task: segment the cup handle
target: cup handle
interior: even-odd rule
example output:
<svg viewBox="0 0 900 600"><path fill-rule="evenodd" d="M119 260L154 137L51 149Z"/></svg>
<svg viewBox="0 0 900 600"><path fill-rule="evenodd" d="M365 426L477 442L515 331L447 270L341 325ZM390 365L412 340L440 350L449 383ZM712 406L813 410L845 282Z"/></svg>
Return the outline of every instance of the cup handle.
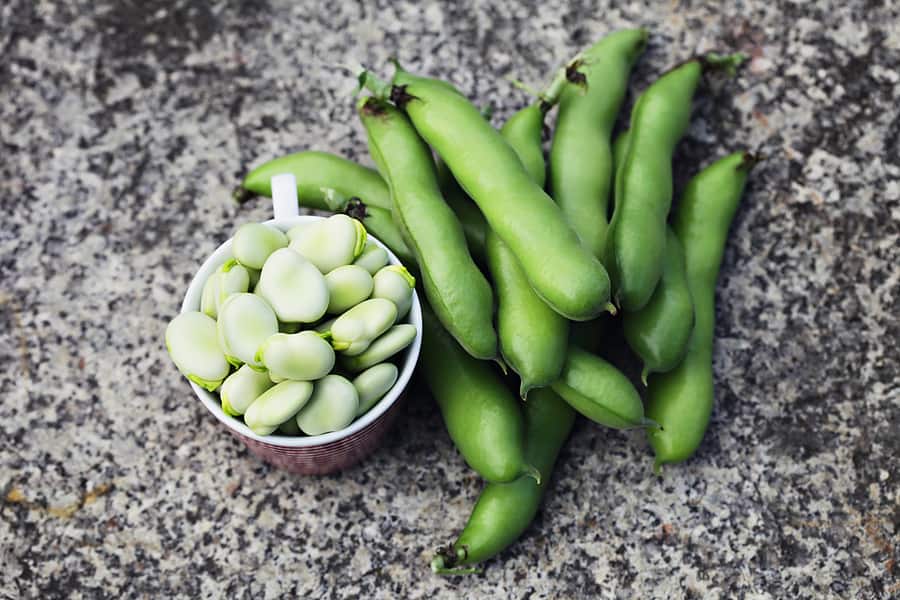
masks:
<svg viewBox="0 0 900 600"><path fill-rule="evenodd" d="M274 175L271 179L271 183L273 207L273 215L275 220L280 220L298 216L299 210L297 186L296 177L290 173Z"/></svg>

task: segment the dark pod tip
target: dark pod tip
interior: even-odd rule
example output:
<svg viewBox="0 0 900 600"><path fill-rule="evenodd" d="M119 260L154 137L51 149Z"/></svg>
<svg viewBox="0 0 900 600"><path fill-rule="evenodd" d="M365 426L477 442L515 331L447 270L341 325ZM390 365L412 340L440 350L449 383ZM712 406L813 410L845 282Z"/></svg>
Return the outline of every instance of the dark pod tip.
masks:
<svg viewBox="0 0 900 600"><path fill-rule="evenodd" d="M390 93L390 101L403 110L407 104L416 97L408 93L407 92L407 85L392 85Z"/></svg>
<svg viewBox="0 0 900 600"><path fill-rule="evenodd" d="M737 170L742 171L749 171L757 164L765 159L764 155L758 152L745 151L743 154L741 163L737 166Z"/></svg>
<svg viewBox="0 0 900 600"><path fill-rule="evenodd" d="M576 59L566 66L565 73L566 80L573 84L581 87L585 87L587 82L586 77L579 69L584 64L582 59Z"/></svg>
<svg viewBox="0 0 900 600"><path fill-rule="evenodd" d="M344 213L352 218L363 221L368 214L366 205L359 197L351 197L348 201L344 210Z"/></svg>
<svg viewBox="0 0 900 600"><path fill-rule="evenodd" d="M232 197L235 202L239 204L242 204L251 199L255 194L241 186L237 186L232 193Z"/></svg>

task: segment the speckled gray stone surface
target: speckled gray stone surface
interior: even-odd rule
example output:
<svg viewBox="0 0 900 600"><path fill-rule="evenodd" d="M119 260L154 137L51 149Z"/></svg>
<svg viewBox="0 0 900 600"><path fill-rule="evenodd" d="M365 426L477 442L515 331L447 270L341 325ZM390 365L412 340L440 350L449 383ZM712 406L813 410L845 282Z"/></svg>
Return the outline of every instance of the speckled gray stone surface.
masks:
<svg viewBox="0 0 900 600"><path fill-rule="evenodd" d="M890 2L570 2L463 4L364 3L226 2L41 2L9 0L0 7L0 359L0 596L7 598L103 597L790 598L888 598L900 594L900 386L900 299L900 111L900 18ZM429 574L430 549L451 539L463 524L481 484L455 453L430 398L417 388L389 440L370 460L339 475L316 478L292 477L255 461L204 409L165 355L161 337L195 268L239 223L268 216L264 202L237 210L228 193L248 167L288 151L315 147L369 162L348 91L353 83L333 63L362 61L384 70L392 53L414 70L448 78L479 103L495 105L497 123L527 100L503 76L538 83L557 64L608 30L639 24L652 29L650 48L634 74L633 90L641 90L660 70L700 50L733 47L754 56L737 80L703 92L676 164L679 186L700 164L740 147L760 148L769 158L755 172L733 229L720 280L715 364L718 404L705 442L693 460L655 477L649 450L640 434L612 432L581 422L564 452L543 510L524 538L472 578L448 581Z"/></svg>

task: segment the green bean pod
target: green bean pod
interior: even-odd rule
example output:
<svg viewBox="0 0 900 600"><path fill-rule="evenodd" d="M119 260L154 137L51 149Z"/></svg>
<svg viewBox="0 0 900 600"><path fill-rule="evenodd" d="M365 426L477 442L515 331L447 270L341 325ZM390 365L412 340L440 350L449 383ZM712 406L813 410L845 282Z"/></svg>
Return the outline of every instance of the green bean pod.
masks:
<svg viewBox="0 0 900 600"><path fill-rule="evenodd" d="M614 32L583 52L569 67L569 77L573 82L562 93L550 154L551 187L553 196L586 247L598 258L602 258L608 225L608 206L614 171L610 145L612 129L626 94L629 75L632 67L646 46L647 32L641 28Z"/></svg>
<svg viewBox="0 0 900 600"><path fill-rule="evenodd" d="M647 426L651 424L644 416L640 395L625 375L608 362L574 345L570 345L561 377L550 387L579 413L596 423L617 429L627 429Z"/></svg>
<svg viewBox="0 0 900 600"><path fill-rule="evenodd" d="M672 156L676 146L689 125L692 99L704 67L732 69L743 60L743 55L725 56L709 55L687 61L663 75L640 95L632 111L628 146L615 183L615 207L606 244L605 261L613 281L617 302L624 310L637 311L647 303L662 273L666 221L672 201Z"/></svg>
<svg viewBox="0 0 900 600"><path fill-rule="evenodd" d="M686 186L673 220L673 230L683 243L688 286L694 302L695 323L685 355L680 365L669 372L651 377L648 388L647 415L662 427L658 430L648 430L648 437L656 455L656 465L679 462L689 458L700 445L707 427L714 400L712 358L715 310L715 287L730 225L740 200L748 173L758 159L749 153L735 153L710 165L693 178Z"/></svg>
<svg viewBox="0 0 900 600"><path fill-rule="evenodd" d="M413 258L391 217L390 193L386 184L376 171L335 155L316 151L306 151L284 156L265 163L248 174L239 188L234 191L234 198L239 202L244 202L254 194L271 197L271 176L287 173L294 174L297 181L299 206L313 209L342 212L363 222L367 230L385 244L404 262L411 262Z"/></svg>
<svg viewBox="0 0 900 600"><path fill-rule="evenodd" d="M296 176L299 205L314 209L334 211L340 209L347 198L358 197L367 205L390 211L392 207L389 189L377 172L347 159L329 153L316 151L302 151L271 160L256 168L246 175L239 189L235 191L235 198L239 201L247 200L249 193L271 197L271 178L276 175L288 173ZM334 198L329 196L336 193Z"/></svg>
<svg viewBox="0 0 900 600"><path fill-rule="evenodd" d="M446 203L453 211L462 226L468 247L473 258L478 262L482 264L486 263L486 245L485 238L488 227L478 207L471 199L467 197L464 191L454 182L452 187L442 187Z"/></svg>
<svg viewBox="0 0 900 600"><path fill-rule="evenodd" d="M497 326L501 354L504 360L520 377L520 395L525 399L530 389L548 385L558 378L565 360L569 325L567 320L548 306L532 289L516 257L495 233L488 227L485 240L488 263L498 300L497 313ZM501 133L518 155L537 184L544 185L545 169L541 145L541 137L546 104L540 101L517 112L503 126Z"/></svg>
<svg viewBox="0 0 900 600"><path fill-rule="evenodd" d="M368 135L370 152L391 189L394 216L405 233L421 271L423 286L427 297L442 324L473 357L491 360L497 356L497 337L493 325L493 295L490 285L469 254L462 228L451 210L443 200L437 182L431 152L403 113L383 101L370 97L361 99L357 108Z"/></svg>
<svg viewBox="0 0 900 600"><path fill-rule="evenodd" d="M437 402L450 437L468 464L486 480L499 483L512 481L526 475L540 482L540 472L526 460L524 444L524 422L519 403L510 393L502 380L492 369L489 363L477 360L468 355L443 328L429 308L423 307L423 343L421 355L425 378Z"/></svg>
<svg viewBox="0 0 900 600"><path fill-rule="evenodd" d="M667 235L662 276L648 303L637 312L623 314L624 337L631 348L643 361L642 380L646 386L648 374L669 371L677 365L684 355L693 328L694 310L685 270L684 253L682 246L672 229L667 227Z"/></svg>
<svg viewBox="0 0 900 600"><path fill-rule="evenodd" d="M616 173L620 166L624 161L628 147L629 137L629 130L624 130L615 139L612 146L612 152L614 169Z"/></svg>
<svg viewBox="0 0 900 600"><path fill-rule="evenodd" d="M438 552L431 562L431 568L436 573L448 575L477 572L469 566L494 556L518 539L534 519L548 484L548 480L559 452L570 433L575 419L575 413L562 399L549 389L544 388L533 392L525 406L526 438L526 458L545 475L540 484L529 478L522 478L510 483L487 483L482 492L465 527L455 542L447 549Z"/></svg>
<svg viewBox="0 0 900 600"><path fill-rule="evenodd" d="M559 313L573 320L586 320L604 311L609 303L609 278L602 264L583 247L557 205L531 178L513 149L468 100L448 84L417 76L398 69L391 90L391 99L407 113L419 134L438 152L462 187L479 207L489 225L516 255L530 283L540 297Z"/></svg>

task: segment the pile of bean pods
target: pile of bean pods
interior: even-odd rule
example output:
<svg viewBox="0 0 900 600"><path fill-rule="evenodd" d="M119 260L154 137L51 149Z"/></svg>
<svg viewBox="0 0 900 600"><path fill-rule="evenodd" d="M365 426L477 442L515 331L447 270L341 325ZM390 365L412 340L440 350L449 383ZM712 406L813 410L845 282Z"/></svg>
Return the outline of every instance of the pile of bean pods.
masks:
<svg viewBox="0 0 900 600"><path fill-rule="evenodd" d="M368 240L364 224L341 213L318 221L302 223L284 232L267 224L247 223L237 229L231 243L232 256L204 282L200 310L184 312L171 321L166 331L166 346L176 366L188 379L211 392L218 391L224 413L243 420L256 435L317 435L342 429L376 405L398 379L398 367L389 360L412 342L417 333L414 325L402 322L411 308L415 279L403 266L390 264L386 250Z"/></svg>
<svg viewBox="0 0 900 600"><path fill-rule="evenodd" d="M647 44L647 32L639 29L612 32L559 69L535 100L511 116L498 132L471 101L447 82L412 74L399 66L389 82L361 70L358 111L377 172L328 153L305 151L272 160L249 173L236 193L237 200L271 193L269 178L278 173L295 173L301 206L343 212L358 218L417 272L425 298L422 370L453 441L464 459L486 482L461 535L434 555L431 568L441 574L465 574L518 539L536 514L556 459L578 414L607 428L644 430L659 465L684 461L696 451L707 427L713 402L712 354L715 285L729 227L755 156L743 151L720 158L699 171L685 188L673 213L673 155L689 124L693 98L704 73L733 73L745 57L710 53L688 59L665 72L639 94L622 133L613 135L632 69ZM608 312L622 319L625 341L644 364L642 381L634 383L615 366L595 353L605 344L600 317ZM558 104L558 115L547 162L542 147L545 115Z"/></svg>

